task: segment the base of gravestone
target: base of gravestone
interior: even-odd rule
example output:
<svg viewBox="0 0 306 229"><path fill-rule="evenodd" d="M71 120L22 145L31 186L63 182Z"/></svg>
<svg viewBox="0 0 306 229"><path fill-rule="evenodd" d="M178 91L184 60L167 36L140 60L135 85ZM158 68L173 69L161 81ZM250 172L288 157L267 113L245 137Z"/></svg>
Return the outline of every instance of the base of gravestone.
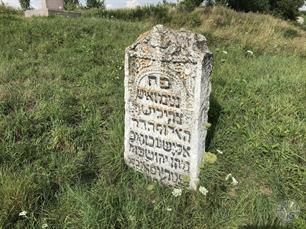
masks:
<svg viewBox="0 0 306 229"><path fill-rule="evenodd" d="M41 9L39 10L29 10L25 11L25 17L42 16L48 17L49 16L56 16L73 17L78 17L82 14L78 12L66 11L61 11L45 9Z"/></svg>

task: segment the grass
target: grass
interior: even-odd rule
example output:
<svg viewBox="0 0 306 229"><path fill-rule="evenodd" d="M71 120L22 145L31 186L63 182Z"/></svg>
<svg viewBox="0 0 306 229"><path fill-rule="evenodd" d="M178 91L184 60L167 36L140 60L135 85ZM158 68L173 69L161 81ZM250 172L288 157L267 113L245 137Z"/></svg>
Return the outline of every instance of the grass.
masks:
<svg viewBox="0 0 306 229"><path fill-rule="evenodd" d="M239 43L242 47L256 49L257 52L268 52L272 53L279 52L287 52L305 56L306 50L306 32L292 22L287 21L268 15L253 13L247 13L237 12L224 7L218 6L212 8L208 7L202 7L197 9L192 12L185 12L171 5L165 6L160 5L157 7L148 6L143 8L115 10L100 10L102 9L89 10L82 12L85 17L96 17L134 21L149 20L153 24L161 23L169 25L176 28L186 27L191 28L196 32L203 33L212 40L217 40L224 45L230 45L233 43Z"/></svg>
<svg viewBox="0 0 306 229"><path fill-rule="evenodd" d="M193 30L205 34L209 39L209 45L215 56L212 80L213 89L210 113L211 126L207 150L215 154L218 149L223 151L216 163L206 165L201 173L200 184L210 190L206 197L197 192L184 190L181 197L171 196L172 189L155 183L128 168L123 162L124 103L123 99L124 49L142 33L152 27L151 21L128 21L87 17L73 19L57 17L25 19L17 15L0 14L0 228L39 228L46 223L52 228L295 228L306 228L305 204L306 102L306 61L300 41L305 37L284 37L280 35L288 29L296 30L301 35L303 31L287 22L265 25L265 19L280 21L269 16L261 16L254 14L240 14L216 8L210 14L217 24L205 20L206 15L201 16L200 24L194 25ZM294 200L302 210L298 218L283 226L276 214L277 205L286 200ZM240 182L236 187L225 181L225 177L229 172ZM228 25L221 25L216 18L233 17ZM246 57L245 49L253 49L254 57ZM282 49L269 47L271 41L276 41ZM173 27L177 27L184 22L171 22ZM27 211L26 217L19 216L20 211ZM270 30L283 25L286 29ZM239 27L244 31L236 37ZM262 24L265 34L259 32ZM234 17L240 24L235 27ZM253 20L254 27L249 27Z"/></svg>
<svg viewBox="0 0 306 229"><path fill-rule="evenodd" d="M304 25L302 25L302 27L306 32L306 12L304 12L300 15L304 18Z"/></svg>

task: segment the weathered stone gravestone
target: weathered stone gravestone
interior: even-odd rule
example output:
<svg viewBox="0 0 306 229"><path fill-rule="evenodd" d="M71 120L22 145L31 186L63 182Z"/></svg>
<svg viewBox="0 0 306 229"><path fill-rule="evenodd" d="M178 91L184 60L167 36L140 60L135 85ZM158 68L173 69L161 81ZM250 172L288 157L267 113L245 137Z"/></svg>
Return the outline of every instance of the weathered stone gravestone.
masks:
<svg viewBox="0 0 306 229"><path fill-rule="evenodd" d="M41 0L42 2L42 8L37 10L29 10L25 11L25 17L40 16L45 16L60 15L64 16L73 17L80 16L80 13L76 12L72 12L64 11L64 0Z"/></svg>
<svg viewBox="0 0 306 229"><path fill-rule="evenodd" d="M127 164L142 173L165 184L174 186L181 185L187 180L191 188L196 189L198 181L199 167L205 150L206 124L208 119L209 97L211 89L210 78L212 67L212 55L209 51L204 36L183 30L175 31L158 24L152 30L141 35L135 43L126 49L125 60L125 149L124 156Z"/></svg>
<svg viewBox="0 0 306 229"><path fill-rule="evenodd" d="M62 11L64 10L64 0L42 0L42 8L45 9L53 10Z"/></svg>

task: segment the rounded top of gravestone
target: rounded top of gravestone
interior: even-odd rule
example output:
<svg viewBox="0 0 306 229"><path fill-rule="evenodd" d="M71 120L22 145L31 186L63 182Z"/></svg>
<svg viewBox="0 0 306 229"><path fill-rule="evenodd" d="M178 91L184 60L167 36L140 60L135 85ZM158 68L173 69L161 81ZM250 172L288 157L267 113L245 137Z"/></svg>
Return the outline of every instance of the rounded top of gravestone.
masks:
<svg viewBox="0 0 306 229"><path fill-rule="evenodd" d="M192 62L196 63L202 60L206 53L210 53L207 44L207 40L203 35L192 32L183 28L179 30L174 30L162 25L156 25L153 29L140 35L135 43L128 47L126 51L130 56L134 56L147 59L153 59L165 61L184 62Z"/></svg>

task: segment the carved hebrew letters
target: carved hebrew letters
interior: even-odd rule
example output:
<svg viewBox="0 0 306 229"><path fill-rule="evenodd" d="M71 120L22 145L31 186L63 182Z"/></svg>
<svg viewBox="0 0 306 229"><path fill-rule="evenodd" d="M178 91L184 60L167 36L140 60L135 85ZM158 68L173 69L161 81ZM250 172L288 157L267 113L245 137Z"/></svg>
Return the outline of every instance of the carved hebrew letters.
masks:
<svg viewBox="0 0 306 229"><path fill-rule="evenodd" d="M131 105L133 110L140 111L130 116L131 124L129 134L129 150L138 161L135 165L135 160L130 160L136 169L148 173L153 177L156 175L160 175L162 170L165 174L158 180L164 180L179 184L182 183L182 176L190 172L191 131L184 122L184 114L181 109L181 92L176 87L176 82L171 82L171 77L158 72L152 73L146 73L138 76L139 79L138 84L134 85L136 93L135 99ZM148 169L150 163L155 165L153 170ZM161 172L156 173L156 168Z"/></svg>
<svg viewBox="0 0 306 229"><path fill-rule="evenodd" d="M208 52L204 37L186 32L176 32L159 25L154 28L150 33L140 37L138 41L126 50L125 79L125 160L128 165L148 176L163 183L171 185L182 185L185 176L191 177L190 187L195 188L199 171L198 164L204 150L206 132L198 129L207 119L208 102L210 89L209 77L210 69L206 72L201 69L205 66L211 67L209 63L203 64L204 57ZM203 91L201 86L207 87ZM204 104L201 109L199 104Z"/></svg>

